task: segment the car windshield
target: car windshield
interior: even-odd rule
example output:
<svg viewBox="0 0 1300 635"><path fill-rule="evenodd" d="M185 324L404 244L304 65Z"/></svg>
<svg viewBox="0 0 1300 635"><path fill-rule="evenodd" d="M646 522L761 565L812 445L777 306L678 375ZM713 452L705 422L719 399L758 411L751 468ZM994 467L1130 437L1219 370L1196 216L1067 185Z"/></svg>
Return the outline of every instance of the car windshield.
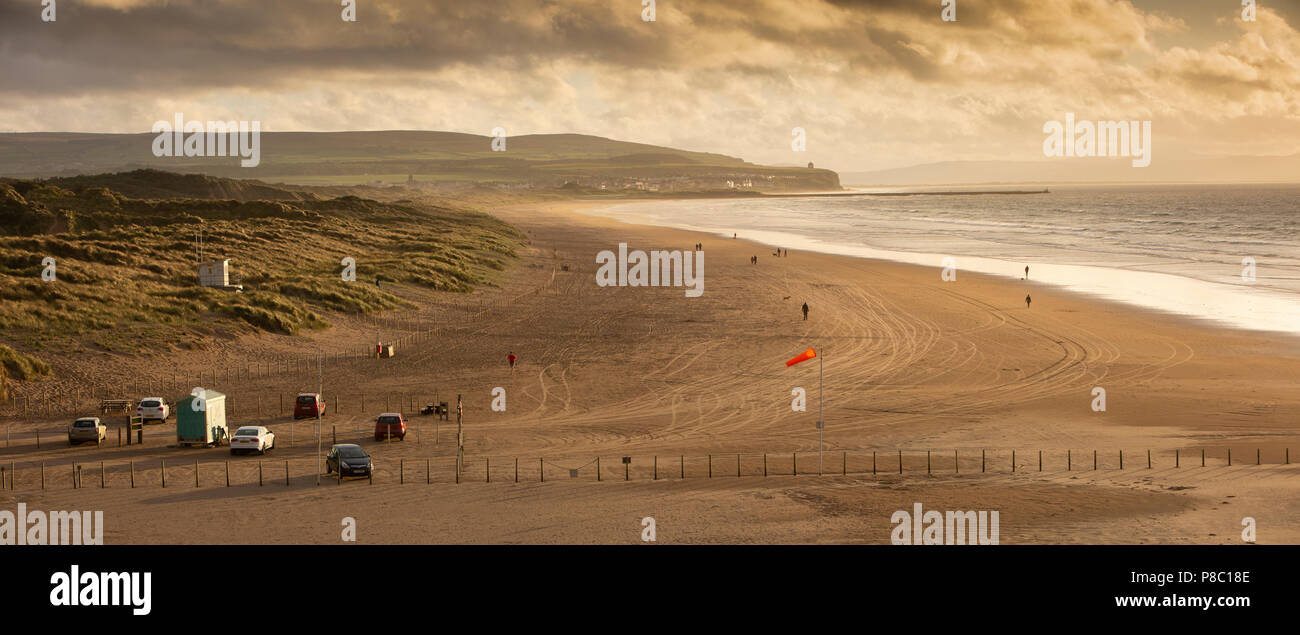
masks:
<svg viewBox="0 0 1300 635"><path fill-rule="evenodd" d="M141 407L147 407L151 408L160 406L160 402L156 400L147 400L140 403Z"/></svg>
<svg viewBox="0 0 1300 635"><path fill-rule="evenodd" d="M314 405L316 401L315 397L311 395L304 395L298 397L298 403L304 405Z"/></svg>
<svg viewBox="0 0 1300 635"><path fill-rule="evenodd" d="M342 447L338 449L338 454L345 458L364 458L366 455L360 447L356 446L351 446L349 447Z"/></svg>
<svg viewBox="0 0 1300 635"><path fill-rule="evenodd" d="M241 428L236 432L236 436L249 436L254 437L259 436L259 428Z"/></svg>
<svg viewBox="0 0 1300 635"><path fill-rule="evenodd" d="M73 423L75 427L86 428L95 427L96 423L92 420L79 420Z"/></svg>
<svg viewBox="0 0 1300 635"><path fill-rule="evenodd" d="M387 416L383 417L380 417L379 422L381 424L399 424L401 421L399 417L393 416Z"/></svg>

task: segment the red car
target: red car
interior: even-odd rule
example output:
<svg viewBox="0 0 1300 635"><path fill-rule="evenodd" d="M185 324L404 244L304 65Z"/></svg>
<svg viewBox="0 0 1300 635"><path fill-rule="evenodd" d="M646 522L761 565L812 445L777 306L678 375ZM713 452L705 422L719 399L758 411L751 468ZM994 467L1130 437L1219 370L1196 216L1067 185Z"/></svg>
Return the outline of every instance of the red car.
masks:
<svg viewBox="0 0 1300 635"><path fill-rule="evenodd" d="M376 421L375 432L375 441L383 441L387 439L392 439L403 440L407 432L407 426L404 417L398 413L384 413L379 416Z"/></svg>
<svg viewBox="0 0 1300 635"><path fill-rule="evenodd" d="M294 409L294 419L313 418L325 415L326 406L325 401L321 395L316 393L303 393L298 395L296 401Z"/></svg>

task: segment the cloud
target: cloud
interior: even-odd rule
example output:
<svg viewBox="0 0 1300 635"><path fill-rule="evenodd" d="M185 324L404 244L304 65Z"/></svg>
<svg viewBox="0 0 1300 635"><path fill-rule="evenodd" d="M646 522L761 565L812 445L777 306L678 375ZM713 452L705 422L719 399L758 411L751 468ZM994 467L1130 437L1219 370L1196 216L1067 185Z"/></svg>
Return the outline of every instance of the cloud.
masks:
<svg viewBox="0 0 1300 635"><path fill-rule="evenodd" d="M1152 119L1162 146L1194 153L1239 146L1281 154L1300 150L1300 59L1297 32L1282 14L1263 7L1255 24L1237 21L1228 38L1194 37L1187 25L1205 21L1208 9L1170 5L1159 11L1125 0L958 0L958 22L942 23L938 4L903 0L727 0L658 2L656 23L642 22L640 2L513 0L440 1L358 0L358 23L343 23L336 4L295 0L107 0L60 4L58 23L42 24L32 1L0 0L0 129L137 132L179 110L192 117L260 119L267 130L448 129L483 134L500 124L512 133L577 132L740 155L750 160L866 169L937 160L1041 157L1041 124L1071 111L1088 118ZM796 125L809 130L809 153L797 155L789 150L789 132Z"/></svg>

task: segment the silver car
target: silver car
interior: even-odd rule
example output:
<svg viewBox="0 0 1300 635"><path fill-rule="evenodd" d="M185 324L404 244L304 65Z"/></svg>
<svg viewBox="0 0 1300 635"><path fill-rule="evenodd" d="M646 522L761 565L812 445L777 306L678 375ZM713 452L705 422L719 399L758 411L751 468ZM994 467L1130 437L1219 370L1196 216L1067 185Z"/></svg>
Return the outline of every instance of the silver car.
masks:
<svg viewBox="0 0 1300 635"><path fill-rule="evenodd" d="M107 438L107 427L98 417L86 417L75 420L69 428L68 433L69 445L87 442L93 442L98 445Z"/></svg>

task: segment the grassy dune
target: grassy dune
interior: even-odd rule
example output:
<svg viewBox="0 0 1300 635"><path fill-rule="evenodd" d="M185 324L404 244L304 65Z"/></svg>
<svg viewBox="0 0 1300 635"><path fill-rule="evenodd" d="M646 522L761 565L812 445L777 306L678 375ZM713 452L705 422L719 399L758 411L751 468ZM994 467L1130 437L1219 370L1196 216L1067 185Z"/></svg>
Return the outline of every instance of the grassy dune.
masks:
<svg viewBox="0 0 1300 635"><path fill-rule="evenodd" d="M134 355L160 344L162 349L199 347L213 329L241 332L259 330L287 334L329 327L329 313L365 313L395 309L407 304L392 292L393 283L466 293L478 285L491 285L524 239L516 229L485 214L429 206L381 202L350 196L322 200L313 194L254 191L249 194L295 200L242 200L207 198L130 198L111 188L117 176L127 189L158 194L244 194L238 181L139 172L130 174L47 181L0 180L0 340L27 354L59 353L87 345ZM245 285L243 293L200 287L197 282L195 236L203 232L205 259L231 258L232 282ZM342 281L343 258L355 258L356 282ZM55 259L54 281L43 280L44 258Z"/></svg>

